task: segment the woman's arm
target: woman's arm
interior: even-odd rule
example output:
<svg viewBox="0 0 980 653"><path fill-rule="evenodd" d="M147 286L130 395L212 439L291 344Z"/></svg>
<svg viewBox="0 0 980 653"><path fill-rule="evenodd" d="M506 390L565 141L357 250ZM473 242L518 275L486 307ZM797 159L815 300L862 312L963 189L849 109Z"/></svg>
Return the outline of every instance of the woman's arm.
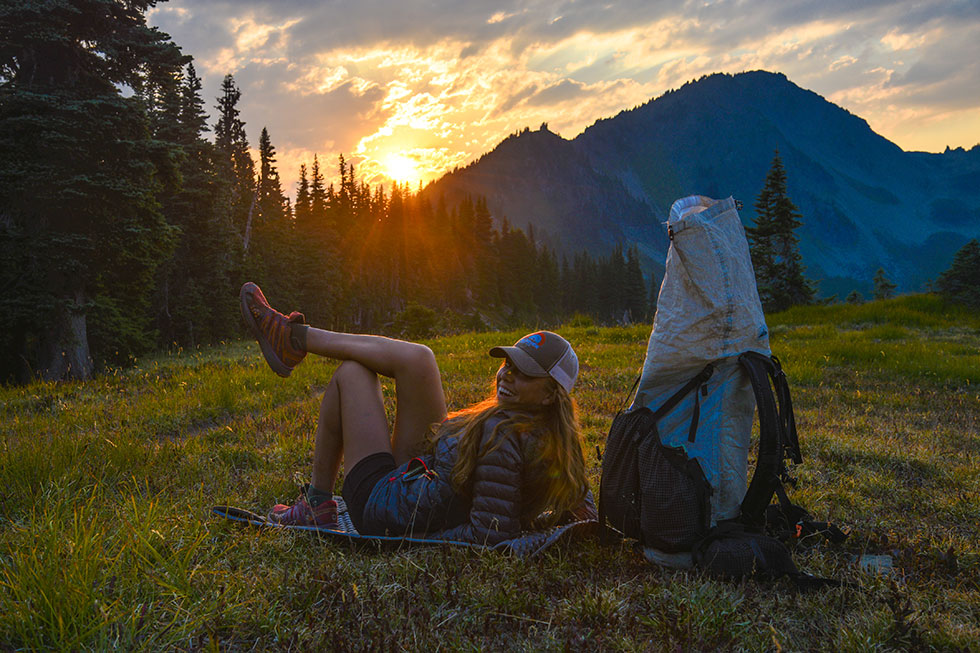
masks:
<svg viewBox="0 0 980 653"><path fill-rule="evenodd" d="M588 490L580 505L572 510L568 511L567 517L564 521L575 521L596 520L598 516L592 492Z"/></svg>
<svg viewBox="0 0 980 653"><path fill-rule="evenodd" d="M495 450L479 459L473 473L472 502L468 521L456 527L431 535L435 538L494 546L500 542L514 537L521 532L521 475L524 462L517 434L506 429L499 429L497 437L504 439ZM490 437L493 428L488 428L484 435L485 439Z"/></svg>

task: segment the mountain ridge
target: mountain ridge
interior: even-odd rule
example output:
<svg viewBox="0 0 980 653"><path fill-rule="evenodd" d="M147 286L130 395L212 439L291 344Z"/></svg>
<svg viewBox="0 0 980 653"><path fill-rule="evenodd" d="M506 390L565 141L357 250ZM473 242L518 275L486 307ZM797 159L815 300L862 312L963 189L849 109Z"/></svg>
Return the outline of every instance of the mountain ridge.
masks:
<svg viewBox="0 0 980 653"><path fill-rule="evenodd" d="M582 249L605 255L618 242L638 245L648 271L661 271L668 243L663 224L672 201L687 195L733 196L743 202L742 223L751 224L755 216L753 205L777 149L786 168L789 195L801 210L804 224L797 233L808 276L819 281L822 297L856 290L870 293L873 272L881 266L902 291L920 290L949 264L958 246L980 235L980 147L948 149L943 153L907 152L877 133L862 118L791 82L781 73L754 71L732 75L721 73L705 76L614 116L599 119L571 141L543 128L516 132L467 167L458 169L427 186L423 193L452 199L467 195L486 195L491 213L520 227L531 224L544 241L569 254Z"/></svg>

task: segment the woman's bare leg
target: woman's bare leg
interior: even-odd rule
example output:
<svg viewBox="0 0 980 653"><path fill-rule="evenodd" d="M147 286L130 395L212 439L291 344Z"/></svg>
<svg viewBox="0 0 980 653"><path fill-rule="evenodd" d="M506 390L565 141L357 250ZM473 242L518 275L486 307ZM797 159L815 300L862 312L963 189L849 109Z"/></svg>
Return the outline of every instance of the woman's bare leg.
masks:
<svg viewBox="0 0 980 653"><path fill-rule="evenodd" d="M333 492L342 458L346 463L347 469L351 468L366 456L383 451L391 451L391 444L378 375L355 361L344 361L334 373L322 399L315 441L311 485L322 492Z"/></svg>
<svg viewBox="0 0 980 653"><path fill-rule="evenodd" d="M323 400L314 456L315 478L319 477L316 460L320 458L316 450L323 450L321 471L326 482L335 479L340 457L336 443L341 443L346 469L350 469L365 456L389 449L400 466L415 454L430 425L442 421L446 415L446 404L439 370L431 350L423 345L378 336L338 333L309 327L305 335L306 352L350 362L358 365L342 364L335 374ZM395 379L396 409L394 429L387 447L379 448L377 434L387 432L377 373ZM327 490L314 480L314 487ZM378 427L379 417L384 426L383 430ZM335 436L338 426L341 436Z"/></svg>

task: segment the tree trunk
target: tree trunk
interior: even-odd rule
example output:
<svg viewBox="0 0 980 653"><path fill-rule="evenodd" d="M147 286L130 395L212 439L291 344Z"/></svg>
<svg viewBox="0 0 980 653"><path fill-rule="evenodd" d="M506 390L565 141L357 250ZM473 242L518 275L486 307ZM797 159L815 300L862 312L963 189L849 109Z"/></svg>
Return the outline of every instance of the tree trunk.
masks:
<svg viewBox="0 0 980 653"><path fill-rule="evenodd" d="M93 366L88 345L85 308L86 300L84 291L76 290L72 299L65 298L62 308L51 324L46 325L41 335L41 345L40 375L46 380L82 380L91 378Z"/></svg>

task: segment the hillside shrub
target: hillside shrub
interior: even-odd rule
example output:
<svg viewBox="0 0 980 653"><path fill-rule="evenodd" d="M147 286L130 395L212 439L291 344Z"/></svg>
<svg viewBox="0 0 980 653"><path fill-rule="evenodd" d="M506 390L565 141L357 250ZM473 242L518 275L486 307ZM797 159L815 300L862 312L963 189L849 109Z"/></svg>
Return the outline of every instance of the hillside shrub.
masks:
<svg viewBox="0 0 980 653"><path fill-rule="evenodd" d="M581 313L575 313L566 323L567 326L572 327L590 327L595 326L595 322L591 316Z"/></svg>
<svg viewBox="0 0 980 653"><path fill-rule="evenodd" d="M422 339L431 337L437 333L439 325L439 317L435 310L415 302L410 302L405 309L397 314L394 321L394 329L402 336L411 339Z"/></svg>

